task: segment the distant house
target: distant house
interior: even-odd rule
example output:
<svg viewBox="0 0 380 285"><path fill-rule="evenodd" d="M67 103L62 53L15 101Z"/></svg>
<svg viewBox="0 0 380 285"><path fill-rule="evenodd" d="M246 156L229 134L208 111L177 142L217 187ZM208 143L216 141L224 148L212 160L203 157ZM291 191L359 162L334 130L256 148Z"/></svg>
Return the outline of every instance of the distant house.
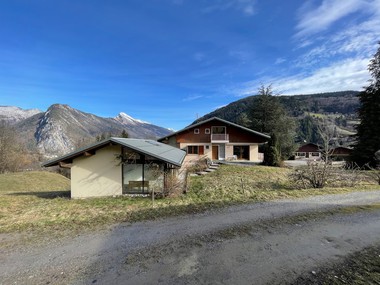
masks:
<svg viewBox="0 0 380 285"><path fill-rule="evenodd" d="M57 166L71 168L71 198L77 198L111 196L116 196L131 193L149 193L153 188L157 192L165 188L166 182L166 174L174 169L180 168L185 157L186 153L179 149L153 140L118 138L113 137L102 141L47 162L43 164L44 167Z"/></svg>
<svg viewBox="0 0 380 285"><path fill-rule="evenodd" d="M295 159L314 159L319 160L321 157L320 147L316 144L312 143L308 143L308 144L303 145L298 148L295 153Z"/></svg>
<svg viewBox="0 0 380 285"><path fill-rule="evenodd" d="M335 147L332 151L331 155L333 159L338 160L344 160L348 158L351 154L352 152L352 148L341 146L337 147Z"/></svg>
<svg viewBox="0 0 380 285"><path fill-rule="evenodd" d="M270 136L244 127L234 123L215 117L214 117L192 125L181 130L159 139L159 141L186 151L188 157L192 158L207 157L213 160L243 160L255 162L261 161L263 157L259 157L258 146L268 141Z"/></svg>
<svg viewBox="0 0 380 285"><path fill-rule="evenodd" d="M312 143L308 143L299 147L297 151L295 153L295 159L307 159L318 160L322 158L322 151L323 153L322 147L321 147L316 144ZM333 147L329 150L329 154L332 159L337 160L343 160L348 157L351 153L352 149L348 147L339 146L337 147Z"/></svg>

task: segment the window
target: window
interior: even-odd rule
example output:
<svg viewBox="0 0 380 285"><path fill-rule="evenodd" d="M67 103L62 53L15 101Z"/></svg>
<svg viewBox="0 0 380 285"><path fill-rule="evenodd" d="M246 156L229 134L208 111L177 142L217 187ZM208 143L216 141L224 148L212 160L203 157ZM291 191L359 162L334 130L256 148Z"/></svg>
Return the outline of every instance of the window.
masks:
<svg viewBox="0 0 380 285"><path fill-rule="evenodd" d="M195 129L194 130L194 134L199 134L199 129L197 128Z"/></svg>
<svg viewBox="0 0 380 285"><path fill-rule="evenodd" d="M205 134L210 134L210 128L206 128L205 130Z"/></svg>
<svg viewBox="0 0 380 285"><path fill-rule="evenodd" d="M215 134L226 134L226 127L224 126L213 126L212 129L212 133Z"/></svg>
<svg viewBox="0 0 380 285"><path fill-rule="evenodd" d="M196 154L203 155L204 153L204 146L194 146L190 145L188 146L187 147L187 153L190 154Z"/></svg>
<svg viewBox="0 0 380 285"><path fill-rule="evenodd" d="M198 146L193 146L189 145L188 147L187 145L187 153L190 154L198 154Z"/></svg>
<svg viewBox="0 0 380 285"><path fill-rule="evenodd" d="M129 163L122 165L123 173L123 194L130 193L137 194L141 194L148 193L151 188L153 187L157 189L162 189L164 185L164 168L163 164L149 163L148 164L142 163Z"/></svg>
<svg viewBox="0 0 380 285"><path fill-rule="evenodd" d="M242 160L249 160L250 155L249 150L249 145L244 145L240 146L233 146L233 155L236 156L237 159Z"/></svg>

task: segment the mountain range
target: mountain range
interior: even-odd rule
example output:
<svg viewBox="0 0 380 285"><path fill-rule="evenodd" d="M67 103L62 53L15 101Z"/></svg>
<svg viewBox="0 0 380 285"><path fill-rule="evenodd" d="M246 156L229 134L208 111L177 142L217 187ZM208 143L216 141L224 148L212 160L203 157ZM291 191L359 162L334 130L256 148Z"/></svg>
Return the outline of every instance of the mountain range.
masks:
<svg viewBox="0 0 380 285"><path fill-rule="evenodd" d="M304 95L282 95L276 96L288 112L293 117L297 117L305 115L305 113L339 114L351 117L356 116L356 111L359 106L358 91L342 91L338 92L320 93ZM253 95L233 102L227 105L217 109L203 116L195 121L194 123L216 116L232 122L238 122L242 115L242 114L246 114L250 107L254 104L257 99L257 95Z"/></svg>
<svg viewBox="0 0 380 285"><path fill-rule="evenodd" d="M37 109L26 110L16 107L4 106L0 106L0 120L4 120L16 130L20 138L27 146L30 150L36 150L45 157L49 158L64 154L84 145L94 142L97 137L107 136L111 135L116 136L120 136L123 131L127 133L129 137L136 138L144 138L155 139L171 133L171 130L148 123L134 118L122 112L113 118L106 118L83 112L63 104L54 104L48 108L45 112Z"/></svg>
<svg viewBox="0 0 380 285"><path fill-rule="evenodd" d="M354 135L356 131L355 126L359 123L356 112L359 106L358 91L342 91L335 92L301 95L287 95L275 96L284 107L289 115L294 118L297 124L297 133L296 142L301 143L305 141L309 142L318 143L317 138L320 136L315 132L319 132L316 126L321 123L328 124L328 127L335 136L335 141L340 144L347 145L351 144L354 140ZM253 95L233 102L223 107L217 109L197 119L194 123L213 117L218 117L244 126L249 127L249 110L255 103L259 96ZM314 127L311 127L307 120L312 121ZM305 127L311 128L305 134Z"/></svg>
<svg viewBox="0 0 380 285"><path fill-rule="evenodd" d="M98 138L111 135L120 136L122 132L126 132L130 138L144 138L155 139L169 134L173 131L150 123L135 119L122 112L113 118L105 118L78 110L63 104L53 104L45 111L34 109L25 110L17 107L7 106L0 106L0 121L5 120L8 124L12 125L17 132L19 137L30 150L36 151L45 157L49 158L64 154L84 145L92 143ZM312 141L313 134L309 133L307 138L303 133L303 122L307 116L317 122L323 119L329 122L341 144L349 144L355 131L355 126L358 122L356 114L359 103L356 91L344 91L339 92L305 95L278 96L278 98L290 115L296 119L299 127L297 131L297 142ZM198 122L215 116L248 127L247 120L249 109L256 101L258 96L249 96L208 113L193 123Z"/></svg>

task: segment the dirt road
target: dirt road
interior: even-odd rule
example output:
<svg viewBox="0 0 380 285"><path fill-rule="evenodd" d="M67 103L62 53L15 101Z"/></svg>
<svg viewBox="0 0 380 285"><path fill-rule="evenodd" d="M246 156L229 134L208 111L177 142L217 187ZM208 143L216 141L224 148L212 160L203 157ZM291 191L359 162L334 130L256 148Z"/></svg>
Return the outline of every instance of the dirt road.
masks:
<svg viewBox="0 0 380 285"><path fill-rule="evenodd" d="M300 274L313 271L318 272L318 268L330 261L338 260L349 254L368 246L380 244L380 191L373 191L336 195L321 196L295 200L284 200L257 204L238 206L211 212L156 221L115 225L105 230L56 241L51 240L42 246L25 246L14 249L3 248L0 252L0 284L286 284L290 284Z"/></svg>

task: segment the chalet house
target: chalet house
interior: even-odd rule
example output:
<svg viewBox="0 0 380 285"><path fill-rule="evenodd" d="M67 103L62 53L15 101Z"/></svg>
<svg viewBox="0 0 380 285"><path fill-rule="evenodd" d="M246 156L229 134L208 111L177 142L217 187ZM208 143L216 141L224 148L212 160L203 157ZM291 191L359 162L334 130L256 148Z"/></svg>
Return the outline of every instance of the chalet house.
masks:
<svg viewBox="0 0 380 285"><path fill-rule="evenodd" d="M344 160L348 158L351 154L352 152L352 148L340 146L339 147L335 147L332 151L332 153L331 155L333 159L338 160Z"/></svg>
<svg viewBox="0 0 380 285"><path fill-rule="evenodd" d="M43 164L44 167L57 166L71 168L71 198L78 198L112 196L118 196L124 194L140 194L149 193L153 190L157 193L166 187L167 174L180 168L185 157L186 152L174 147L152 140L121 138L113 137L102 141L47 162Z"/></svg>
<svg viewBox="0 0 380 285"><path fill-rule="evenodd" d="M297 151L295 153L295 159L313 159L318 160L320 159L322 155L321 154L320 147L316 144L312 143L308 143L299 147Z"/></svg>
<svg viewBox="0 0 380 285"><path fill-rule="evenodd" d="M299 147L298 149L295 153L295 159L307 159L320 160L322 157L322 148L316 144L312 143L308 143ZM332 147L329 155L334 160L345 160L351 154L352 150L352 149L348 147L339 146L334 148L333 149Z"/></svg>
<svg viewBox="0 0 380 285"><path fill-rule="evenodd" d="M186 151L188 157L194 158L207 157L213 160L243 160L255 162L263 161L259 157L258 148L259 144L265 143L269 140L270 136L244 127L234 123L215 117L214 117L189 126L181 130L159 139L159 141Z"/></svg>

